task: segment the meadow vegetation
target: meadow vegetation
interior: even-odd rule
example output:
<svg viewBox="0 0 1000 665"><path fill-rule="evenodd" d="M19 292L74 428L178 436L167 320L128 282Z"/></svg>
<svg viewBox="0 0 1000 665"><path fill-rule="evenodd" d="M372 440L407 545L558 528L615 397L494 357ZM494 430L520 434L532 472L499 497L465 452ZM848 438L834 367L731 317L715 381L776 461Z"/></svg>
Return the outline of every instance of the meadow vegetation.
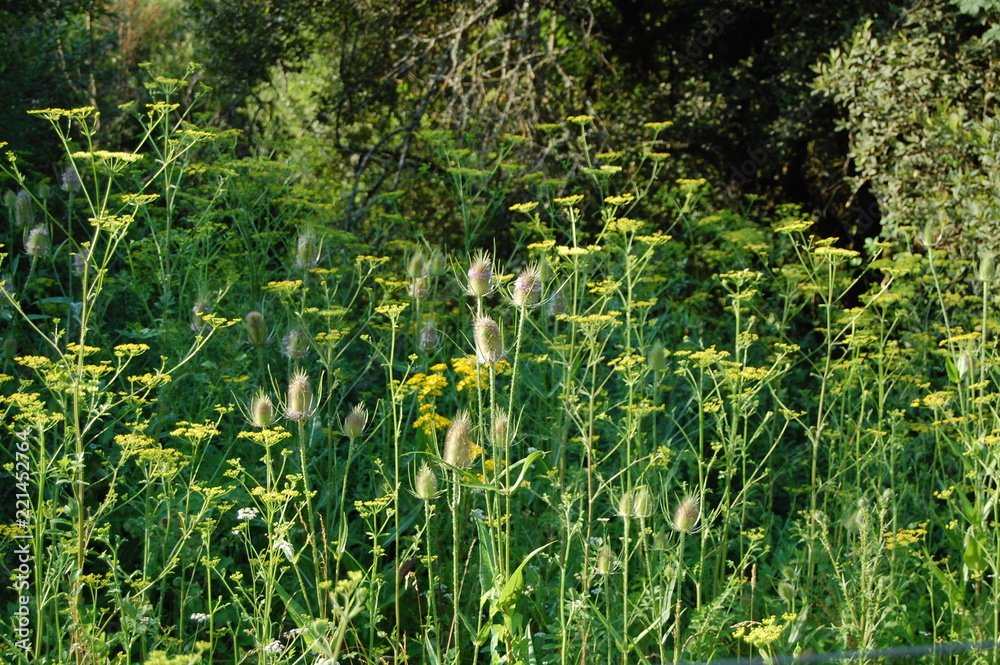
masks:
<svg viewBox="0 0 1000 665"><path fill-rule="evenodd" d="M445 235L399 212L407 193L379 195L362 221L344 228L320 181L301 177L289 163L239 155L237 133L204 125L189 108L198 91L186 77L148 76L149 103L129 106L135 141L111 151L98 143L95 108L36 110L63 148L58 182L20 168L17 152L6 151L0 301L2 328L3 496L10 509L0 521L4 577L0 651L5 662L42 664L335 663L671 663L1000 639L998 501L1000 463L994 255L963 258L935 225L895 225L893 243L871 240L857 250L817 233L815 220L794 205L718 207L706 180L668 176L664 121L640 123L637 140L598 152L591 141L598 119L585 114L499 138L497 151L476 152L474 135L425 129L416 139L448 168L431 174L456 216ZM926 662L996 662L984 650ZM20 597L29 597L29 631L20 639ZM483 220L505 217L502 232Z"/></svg>

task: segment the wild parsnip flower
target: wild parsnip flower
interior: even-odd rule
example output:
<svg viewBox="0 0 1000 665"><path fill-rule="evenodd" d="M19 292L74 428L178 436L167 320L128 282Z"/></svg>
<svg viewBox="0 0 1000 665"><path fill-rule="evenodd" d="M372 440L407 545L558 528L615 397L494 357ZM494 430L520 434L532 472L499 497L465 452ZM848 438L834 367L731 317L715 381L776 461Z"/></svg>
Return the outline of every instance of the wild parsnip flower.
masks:
<svg viewBox="0 0 1000 665"><path fill-rule="evenodd" d="M32 229L27 235L25 242L25 252L33 258L44 258L48 253L51 246L51 242L48 230L44 227L39 226Z"/></svg>
<svg viewBox="0 0 1000 665"><path fill-rule="evenodd" d="M343 432L352 441L360 438L363 434L368 421L368 411L365 409L363 401L354 407L344 419L343 424Z"/></svg>
<svg viewBox="0 0 1000 665"><path fill-rule="evenodd" d="M273 424L274 410L273 403L270 397L261 388L251 402L250 411L250 419L252 424L259 429L267 429Z"/></svg>
<svg viewBox="0 0 1000 665"><path fill-rule="evenodd" d="M482 298L491 292L493 285L493 273L492 262L489 254L480 249L473 258L472 262L468 271L468 293L478 298Z"/></svg>
<svg viewBox="0 0 1000 665"><path fill-rule="evenodd" d="M671 525L678 531L684 534L690 534L694 533L700 520L700 504L697 498L692 496L688 496L682 499L675 510Z"/></svg>
<svg viewBox="0 0 1000 665"><path fill-rule="evenodd" d="M252 345L259 348L267 345L268 336L266 324L265 320L261 312L255 310L247 313L244 319L249 338Z"/></svg>
<svg viewBox="0 0 1000 665"><path fill-rule="evenodd" d="M520 274L515 281L512 294L512 298L514 305L520 308L534 307L540 302L542 287L540 270L537 264L529 264Z"/></svg>
<svg viewBox="0 0 1000 665"><path fill-rule="evenodd" d="M474 332L477 360L478 364L487 364L499 362L504 356L503 340L499 326L491 317L485 316L478 319L474 326Z"/></svg>
<svg viewBox="0 0 1000 665"><path fill-rule="evenodd" d="M282 345L283 353L290 359L296 360L305 358L309 349L309 337L306 332L298 328L294 328L288 332L282 341Z"/></svg>
<svg viewBox="0 0 1000 665"><path fill-rule="evenodd" d="M299 368L293 375L289 383L286 402L285 417L291 420L302 421L306 420L312 416L314 412L312 403L313 395L308 376L304 369Z"/></svg>
<svg viewBox="0 0 1000 665"><path fill-rule="evenodd" d="M432 500L437 494L437 476L428 464L424 461L417 473L414 484L414 494L423 501L428 502Z"/></svg>
<svg viewBox="0 0 1000 665"><path fill-rule="evenodd" d="M471 460L472 441L471 436L471 425L467 412L461 410L455 417L446 434L443 460L449 465L460 468L465 468L470 464Z"/></svg>

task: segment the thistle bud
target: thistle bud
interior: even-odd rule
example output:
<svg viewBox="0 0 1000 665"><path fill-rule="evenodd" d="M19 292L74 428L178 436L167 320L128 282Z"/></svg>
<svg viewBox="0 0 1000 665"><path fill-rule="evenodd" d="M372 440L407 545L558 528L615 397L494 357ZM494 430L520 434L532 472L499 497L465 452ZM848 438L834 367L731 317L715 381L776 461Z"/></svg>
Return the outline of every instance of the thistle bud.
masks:
<svg viewBox="0 0 1000 665"><path fill-rule="evenodd" d="M42 258L48 254L51 244L49 233L45 227L36 227L29 232L25 241L25 250L28 255L34 258Z"/></svg>
<svg viewBox="0 0 1000 665"><path fill-rule="evenodd" d="M539 303L542 289L540 272L537 265L530 265L522 271L515 281L512 297L514 305L520 308L533 307Z"/></svg>
<svg viewBox="0 0 1000 665"><path fill-rule="evenodd" d="M499 326L492 318L485 316L477 320L474 326L474 336L478 363L486 364L499 362L504 356L503 341Z"/></svg>
<svg viewBox="0 0 1000 665"><path fill-rule="evenodd" d="M14 216L16 225L20 227L26 227L34 225L34 204L31 196L28 191L21 189L16 195L14 202Z"/></svg>
<svg viewBox="0 0 1000 665"><path fill-rule="evenodd" d="M461 411L455 417L446 434L443 460L449 465L460 468L466 468L471 462L472 441L471 436L471 425L466 411Z"/></svg>
<svg viewBox="0 0 1000 665"><path fill-rule="evenodd" d="M647 362L651 370L656 371L660 371L664 369L666 362L665 348L661 342L655 341L649 348L647 352Z"/></svg>
<svg viewBox="0 0 1000 665"><path fill-rule="evenodd" d="M252 345L259 348L267 345L268 335L265 321L261 312L255 310L247 313L244 319L249 338Z"/></svg>
<svg viewBox="0 0 1000 665"><path fill-rule="evenodd" d="M311 234L304 234L299 236L298 241L296 257L296 267L303 269L309 269L318 266L320 250L315 237Z"/></svg>
<svg viewBox="0 0 1000 665"><path fill-rule="evenodd" d="M437 478L435 473L425 461L417 473L414 484L414 492L418 498L426 502L431 501L437 493Z"/></svg>
<svg viewBox="0 0 1000 665"><path fill-rule="evenodd" d="M425 352L430 352L437 348L440 341L440 336L437 329L435 320L428 320L424 322L420 332L419 345L420 349Z"/></svg>
<svg viewBox="0 0 1000 665"><path fill-rule="evenodd" d="M284 354L290 359L296 360L305 358L309 349L309 337L306 332L297 328L289 331L283 339L282 344Z"/></svg>
<svg viewBox="0 0 1000 665"><path fill-rule="evenodd" d="M488 253L481 250L475 255L468 271L468 293L478 298L482 298L491 292L493 276L492 263Z"/></svg>
<svg viewBox="0 0 1000 665"><path fill-rule="evenodd" d="M690 534L694 532L700 519L700 506L698 501L695 497L689 496L683 499L678 505L675 511L671 525L678 531L684 534Z"/></svg>
<svg viewBox="0 0 1000 665"><path fill-rule="evenodd" d="M313 414L312 403L313 395L308 376L306 372L300 368L293 375L289 383L287 396L285 416L291 420L302 421L310 418Z"/></svg>
<svg viewBox="0 0 1000 665"><path fill-rule="evenodd" d="M190 327L193 332L201 332L209 325L204 321L204 316L209 313L209 307L207 303L198 301L194 305L191 312L191 322Z"/></svg>
<svg viewBox="0 0 1000 665"><path fill-rule="evenodd" d="M75 169L72 166L68 166L61 176L61 189L72 194L80 188L80 180L79 175Z"/></svg>
<svg viewBox="0 0 1000 665"><path fill-rule="evenodd" d="M595 566L595 571L598 575L605 576L610 574L614 571L615 565L615 558L613 553L609 546L603 545L597 554Z"/></svg>
<svg viewBox="0 0 1000 665"><path fill-rule="evenodd" d="M274 413L274 409L272 400L263 390L259 390L257 394L252 400L250 408L250 415L251 423L256 427L262 429L269 428L273 422Z"/></svg>
<svg viewBox="0 0 1000 665"><path fill-rule="evenodd" d="M654 499L651 491L648 486L644 485L633 490L632 499L632 516L642 519L647 519L652 515L654 507Z"/></svg>
<svg viewBox="0 0 1000 665"><path fill-rule="evenodd" d="M352 441L362 436L368 421L368 412L365 408L363 402L355 406L345 418L343 424L343 430L345 435Z"/></svg>

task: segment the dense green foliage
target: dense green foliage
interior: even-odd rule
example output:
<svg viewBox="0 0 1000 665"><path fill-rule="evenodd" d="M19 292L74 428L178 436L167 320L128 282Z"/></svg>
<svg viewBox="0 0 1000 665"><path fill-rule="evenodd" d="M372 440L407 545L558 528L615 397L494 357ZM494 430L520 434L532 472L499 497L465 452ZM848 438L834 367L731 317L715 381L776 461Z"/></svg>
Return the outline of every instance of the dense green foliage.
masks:
<svg viewBox="0 0 1000 665"><path fill-rule="evenodd" d="M786 3L570 2L341 3L310 0L120 2L27 3L4 11L8 70L20 56L25 67L5 82L17 110L3 161L6 225L0 228L0 404L3 445L0 605L0 656L8 663L661 663L1000 639L997 371L994 2L926 2L910 9L856 1L835 11ZM924 662L996 662L995 652L965 652Z"/></svg>

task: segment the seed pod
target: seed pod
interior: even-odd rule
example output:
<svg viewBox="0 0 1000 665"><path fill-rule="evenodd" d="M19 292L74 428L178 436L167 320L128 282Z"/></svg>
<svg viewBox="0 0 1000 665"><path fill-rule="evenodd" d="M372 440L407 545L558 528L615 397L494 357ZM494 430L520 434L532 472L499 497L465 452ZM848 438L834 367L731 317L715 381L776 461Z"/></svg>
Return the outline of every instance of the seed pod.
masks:
<svg viewBox="0 0 1000 665"><path fill-rule="evenodd" d="M343 425L344 434L352 441L362 436L368 421L368 411L365 409L363 401L354 407L344 420Z"/></svg>
<svg viewBox="0 0 1000 665"><path fill-rule="evenodd" d="M313 415L312 402L313 395L308 376L306 372L300 368L293 375L289 383L286 404L285 417L291 420L301 421L306 420Z"/></svg>
<svg viewBox="0 0 1000 665"><path fill-rule="evenodd" d="M444 274L447 269L447 263L445 255L440 250L435 248L432 253L431 256L426 265L426 269L429 275L435 277L439 277Z"/></svg>
<svg viewBox="0 0 1000 665"><path fill-rule="evenodd" d="M274 412L273 401L261 388L251 402L250 413L251 421L254 426L261 429L269 428L273 422Z"/></svg>
<svg viewBox="0 0 1000 665"><path fill-rule="evenodd" d="M244 319L247 331L251 344L256 347L261 348L267 344L268 337L265 319L261 312L255 310L247 313Z"/></svg>
<svg viewBox="0 0 1000 665"><path fill-rule="evenodd" d="M470 464L472 444L471 435L471 425L466 411L461 411L455 417L446 434L443 460L449 465L460 468L465 468Z"/></svg>
<svg viewBox="0 0 1000 665"><path fill-rule="evenodd" d="M537 265L530 265L522 271L515 281L512 297L514 305L520 308L533 307L537 305L541 297L542 286L540 273Z"/></svg>
<svg viewBox="0 0 1000 665"><path fill-rule="evenodd" d="M45 227L36 227L29 232L25 243L25 250L28 255L34 258L43 258L48 254L51 244L49 233Z"/></svg>
<svg viewBox="0 0 1000 665"><path fill-rule="evenodd" d="M426 502L431 501L437 493L437 478L435 473L425 461L418 470L414 484L414 492L418 498Z"/></svg>
<svg viewBox="0 0 1000 665"><path fill-rule="evenodd" d="M474 327L474 334L477 358L477 362L481 364L496 363L503 359L504 353L502 336L498 324L487 315L477 320Z"/></svg>
<svg viewBox="0 0 1000 665"><path fill-rule="evenodd" d="M475 255L468 271L468 293L478 298L482 298L491 292L493 276L492 263L488 253L481 250Z"/></svg>

